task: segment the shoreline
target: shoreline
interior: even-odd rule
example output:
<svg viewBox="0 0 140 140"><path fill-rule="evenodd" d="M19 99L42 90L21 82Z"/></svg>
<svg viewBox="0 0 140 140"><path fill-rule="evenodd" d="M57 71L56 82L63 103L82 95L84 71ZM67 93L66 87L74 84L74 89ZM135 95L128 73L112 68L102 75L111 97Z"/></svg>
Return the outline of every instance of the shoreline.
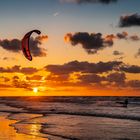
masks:
<svg viewBox="0 0 140 140"><path fill-rule="evenodd" d="M65 120L65 117L66 117L70 116L74 118L76 118L77 116L75 117L73 115L69 115L61 114L59 115L61 116L57 116L57 114L48 114L48 116L43 116L43 115L39 117L29 118L31 119L20 120L16 120L12 118L11 117L10 119L11 115L15 115L9 113L9 115L7 115L6 119L13 120L14 122L9 125L9 127L13 127L17 134L23 134L28 136L29 134L29 136L38 137L34 140L38 140L36 139L39 138L39 140L49 140L49 137L57 138L59 140L59 139L62 140L81 140L75 137L70 135L71 136L65 136L65 133L64 136L62 132L62 134L56 133L49 131L46 131L47 128L49 130L50 122L48 124L46 123L41 123L37 122L35 123L32 121L37 120L45 118L44 117L49 119L51 118L58 117L58 118L60 117L62 120ZM38 130L39 134L38 135L34 134L31 134L27 132L23 132L22 129L21 129L16 126L17 124L21 124L20 125L31 127L29 126L36 125L34 126L40 125L40 129ZM101 120L104 118L100 117L96 117L88 116L90 119L97 120ZM106 117L106 121L109 120L115 120L113 121L117 120L119 122L124 120L117 119L107 118ZM81 117L79 116L81 118L87 117L85 116L81 116ZM124 121L128 121L130 120L126 120ZM59 125L61 124L56 124ZM64 117L64 119L62 118ZM95 124L95 121L94 122Z"/></svg>

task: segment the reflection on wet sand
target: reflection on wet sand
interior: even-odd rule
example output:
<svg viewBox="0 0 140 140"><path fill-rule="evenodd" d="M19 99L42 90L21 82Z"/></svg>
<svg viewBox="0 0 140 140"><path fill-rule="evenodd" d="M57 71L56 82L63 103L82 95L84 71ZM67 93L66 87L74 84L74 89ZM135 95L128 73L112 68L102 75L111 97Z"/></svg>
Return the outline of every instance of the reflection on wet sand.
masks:
<svg viewBox="0 0 140 140"><path fill-rule="evenodd" d="M41 128L41 126L40 125L32 124L30 126L30 134L34 136L38 135L40 133L38 133Z"/></svg>
<svg viewBox="0 0 140 140"><path fill-rule="evenodd" d="M40 127L37 127L39 126L35 124L31 125L30 126L30 133L31 135L20 134L16 132L16 131L13 127L9 126L14 123L17 123L15 122L17 121L13 120L6 119L7 115L8 114L3 114L1 115L0 113L0 140L49 140L46 138L41 138L34 135L37 135L39 133Z"/></svg>

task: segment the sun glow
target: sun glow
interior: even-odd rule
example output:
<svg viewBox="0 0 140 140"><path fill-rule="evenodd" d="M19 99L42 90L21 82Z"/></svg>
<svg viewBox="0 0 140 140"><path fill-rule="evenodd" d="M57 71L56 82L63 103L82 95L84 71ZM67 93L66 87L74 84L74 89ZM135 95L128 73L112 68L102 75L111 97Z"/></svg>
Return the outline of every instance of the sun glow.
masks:
<svg viewBox="0 0 140 140"><path fill-rule="evenodd" d="M38 93L38 88L33 88L33 92L36 93Z"/></svg>

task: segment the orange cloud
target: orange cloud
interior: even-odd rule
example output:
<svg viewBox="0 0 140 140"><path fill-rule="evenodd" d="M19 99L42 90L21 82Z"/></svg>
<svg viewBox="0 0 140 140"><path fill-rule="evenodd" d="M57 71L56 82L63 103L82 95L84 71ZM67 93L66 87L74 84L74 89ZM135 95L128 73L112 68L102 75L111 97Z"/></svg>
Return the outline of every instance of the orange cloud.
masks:
<svg viewBox="0 0 140 140"><path fill-rule="evenodd" d="M113 39L117 38L116 37L115 35L111 34L109 35L107 35L104 39L105 42L111 45L113 44Z"/></svg>
<svg viewBox="0 0 140 140"><path fill-rule="evenodd" d="M127 39L128 35L129 34L125 31L121 32L123 33L117 33L117 35L116 35L118 39Z"/></svg>
<svg viewBox="0 0 140 140"><path fill-rule="evenodd" d="M72 34L71 33L67 33L64 38L65 43L66 42L70 42L71 40Z"/></svg>
<svg viewBox="0 0 140 140"><path fill-rule="evenodd" d="M46 42L48 40L48 36L46 35L41 35L43 36L39 36L35 38L41 42Z"/></svg>
<svg viewBox="0 0 140 140"><path fill-rule="evenodd" d="M105 39L110 40L112 40L116 38L117 37L113 34L109 34L111 35L106 35Z"/></svg>

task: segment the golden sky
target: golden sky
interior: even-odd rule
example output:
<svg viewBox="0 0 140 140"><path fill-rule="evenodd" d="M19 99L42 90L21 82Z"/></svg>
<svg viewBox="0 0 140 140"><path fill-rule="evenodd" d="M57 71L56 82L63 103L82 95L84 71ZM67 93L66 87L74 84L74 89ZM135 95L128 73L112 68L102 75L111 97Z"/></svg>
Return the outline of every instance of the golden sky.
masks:
<svg viewBox="0 0 140 140"><path fill-rule="evenodd" d="M115 2L112 0L104 1L87 1L75 0L71 1L63 0L56 0L52 1L48 0L42 0L42 2L35 2L31 0L27 5L26 1L21 2L14 0L9 4L9 0L6 0L0 3L0 11L1 21L0 30L1 28L0 37L0 96L31 96L35 95L46 96L55 96L70 95L75 96L79 95L84 96L139 96L140 86L140 66L139 62L140 56L140 8L139 10L140 0L135 0L134 1L128 0L124 1L118 0ZM30 39L29 49L34 60L30 61L25 58L21 49L21 40L26 33L35 29L41 30L41 36L33 33Z"/></svg>

